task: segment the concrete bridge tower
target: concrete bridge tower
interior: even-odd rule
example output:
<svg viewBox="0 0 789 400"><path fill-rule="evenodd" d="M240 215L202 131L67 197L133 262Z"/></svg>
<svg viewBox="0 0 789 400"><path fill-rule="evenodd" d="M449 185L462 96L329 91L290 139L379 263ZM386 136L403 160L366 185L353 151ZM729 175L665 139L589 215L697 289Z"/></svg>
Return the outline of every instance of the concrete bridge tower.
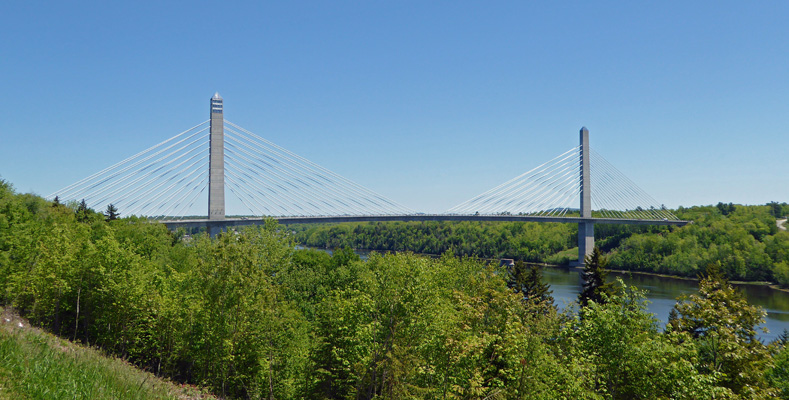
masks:
<svg viewBox="0 0 789 400"><path fill-rule="evenodd" d="M589 132L584 126L580 132L580 145L581 149L580 170L581 191L580 202L580 218L591 218L591 196L590 163ZM578 244L579 254L578 265L584 265L585 257L593 252L594 244L594 221L578 222Z"/></svg>
<svg viewBox="0 0 789 400"><path fill-rule="evenodd" d="M225 220L224 175L224 138L223 99L217 91L210 101L210 138L209 161L209 182L208 205L208 220Z"/></svg>

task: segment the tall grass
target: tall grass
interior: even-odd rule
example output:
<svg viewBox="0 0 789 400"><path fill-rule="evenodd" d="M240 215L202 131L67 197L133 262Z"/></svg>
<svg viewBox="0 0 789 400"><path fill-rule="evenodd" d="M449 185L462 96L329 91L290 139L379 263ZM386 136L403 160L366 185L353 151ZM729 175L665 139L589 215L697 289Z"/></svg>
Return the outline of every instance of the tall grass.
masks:
<svg viewBox="0 0 789 400"><path fill-rule="evenodd" d="M96 350L84 348L29 327L19 319L9 320L4 316L0 323L0 399L178 399L203 398L201 394L194 390L185 389L159 379L150 374L139 370L121 360L106 357Z"/></svg>

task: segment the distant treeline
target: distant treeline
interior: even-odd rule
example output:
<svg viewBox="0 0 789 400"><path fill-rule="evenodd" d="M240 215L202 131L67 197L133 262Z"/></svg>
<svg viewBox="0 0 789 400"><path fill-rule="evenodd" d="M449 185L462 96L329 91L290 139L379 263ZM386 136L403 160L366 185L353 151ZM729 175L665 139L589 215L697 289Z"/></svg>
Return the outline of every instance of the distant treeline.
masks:
<svg viewBox="0 0 789 400"><path fill-rule="evenodd" d="M610 268L695 277L711 264L718 265L730 279L753 281L772 281L789 286L789 233L778 230L776 218L789 213L789 206L785 203L772 203L762 206L746 206L720 203L715 206L702 206L678 209L674 211L679 218L694 221L689 226L677 227L595 224L595 244L610 255ZM302 226L292 225L297 242L310 247L333 248L347 247L380 251L408 251L431 254L448 254L484 258L511 258L525 261L564 264L577 258L577 225L571 224L524 222L377 222Z"/></svg>

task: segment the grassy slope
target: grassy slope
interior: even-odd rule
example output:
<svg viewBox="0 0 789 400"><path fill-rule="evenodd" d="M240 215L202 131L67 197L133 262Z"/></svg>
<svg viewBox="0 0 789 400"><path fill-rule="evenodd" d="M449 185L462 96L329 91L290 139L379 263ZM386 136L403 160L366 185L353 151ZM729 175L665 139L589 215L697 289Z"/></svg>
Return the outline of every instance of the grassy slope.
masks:
<svg viewBox="0 0 789 400"><path fill-rule="evenodd" d="M121 360L106 357L96 350L79 346L29 326L27 322L5 309L0 317L0 399L209 399L214 397L203 394L191 387L180 386L160 379L149 373L141 371Z"/></svg>

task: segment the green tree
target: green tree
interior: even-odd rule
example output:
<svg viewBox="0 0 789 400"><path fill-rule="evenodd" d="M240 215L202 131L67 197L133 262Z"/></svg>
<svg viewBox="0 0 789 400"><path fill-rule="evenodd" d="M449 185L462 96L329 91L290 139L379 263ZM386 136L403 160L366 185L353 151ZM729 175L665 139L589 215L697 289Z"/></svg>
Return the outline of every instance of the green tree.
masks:
<svg viewBox="0 0 789 400"><path fill-rule="evenodd" d="M705 399L720 398L729 391L715 387L715 379L701 374L690 361L693 357L693 347L681 344L676 345L670 342L667 337L658 331L659 322L646 308L645 293L632 286L626 286L620 279L618 287L605 304L590 302L563 332L568 338L573 358L589 363L596 392L604 398L617 399Z"/></svg>
<svg viewBox="0 0 789 400"><path fill-rule="evenodd" d="M539 267L533 264L528 266L523 261L519 260L513 266L507 269L507 286L515 292L522 294L525 301L545 305L552 306L554 301L549 285L543 282L542 273Z"/></svg>
<svg viewBox="0 0 789 400"><path fill-rule="evenodd" d="M716 205L716 206L722 215L726 216L733 213L736 209L736 206L731 203L731 202L727 204L720 202Z"/></svg>
<svg viewBox="0 0 789 400"><path fill-rule="evenodd" d="M590 255L586 256L582 277L583 281L581 293L579 295L579 302L582 307L586 307L592 301L599 304L605 303L612 292L612 284L605 282L608 274L606 270L608 263L607 258L603 255L599 248L595 247Z"/></svg>
<svg viewBox="0 0 789 400"><path fill-rule="evenodd" d="M776 354L774 356L774 366L767 372L766 376L771 385L779 391L780 398L785 399L789 399L789 347L784 342L778 349Z"/></svg>
<svg viewBox="0 0 789 400"><path fill-rule="evenodd" d="M767 348L756 336L757 326L764 323L765 311L759 307L749 305L742 294L728 283L717 266L711 265L699 282L699 293L688 296L682 296L675 307L676 313L667 326L668 333L685 333L697 346L697 366L702 373L719 376L719 384L746 398L768 398L771 392L764 373L772 367L772 361ZM678 343L683 341L682 336L677 336Z"/></svg>
<svg viewBox="0 0 789 400"><path fill-rule="evenodd" d="M770 209L770 214L775 217L778 218L782 216L783 207L782 204L781 204L777 202L773 201L767 204Z"/></svg>
<svg viewBox="0 0 789 400"><path fill-rule="evenodd" d="M111 221L115 220L119 217L118 208L111 203L109 204L108 204L107 208L104 214L105 216L106 221Z"/></svg>

